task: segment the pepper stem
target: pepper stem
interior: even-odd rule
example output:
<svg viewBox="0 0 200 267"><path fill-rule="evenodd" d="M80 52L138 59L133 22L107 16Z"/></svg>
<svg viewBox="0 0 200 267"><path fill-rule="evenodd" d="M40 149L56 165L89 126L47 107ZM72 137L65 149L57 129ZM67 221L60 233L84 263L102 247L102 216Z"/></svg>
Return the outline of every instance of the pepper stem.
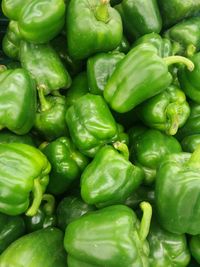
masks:
<svg viewBox="0 0 200 267"><path fill-rule="evenodd" d="M170 56L162 59L166 62L166 63L168 66L173 64L180 63L185 64L189 71L193 71L194 67L194 63L192 61L185 57L179 56Z"/></svg>
<svg viewBox="0 0 200 267"><path fill-rule="evenodd" d="M43 207L44 207L44 208L46 215L50 215L48 216L52 215L55 209L55 199L53 195L48 194L44 194L42 198L42 201L46 201L46 202Z"/></svg>
<svg viewBox="0 0 200 267"><path fill-rule="evenodd" d="M124 143L119 142L115 142L113 145L115 149L119 151L124 157L125 159L129 160L129 151L127 145Z"/></svg>
<svg viewBox="0 0 200 267"><path fill-rule="evenodd" d="M109 13L108 5L110 1L111 0L100 0L100 4L96 7L95 14L96 19L105 23L107 23L108 22L110 18Z"/></svg>
<svg viewBox="0 0 200 267"><path fill-rule="evenodd" d="M186 55L189 57L193 56L196 51L196 47L192 44L191 44L189 45L188 46L186 51Z"/></svg>
<svg viewBox="0 0 200 267"><path fill-rule="evenodd" d="M169 135L175 135L177 133L179 125L179 116L177 110L177 103L172 103L170 104L169 104L166 110L166 114L168 125L166 133Z"/></svg>
<svg viewBox="0 0 200 267"><path fill-rule="evenodd" d="M140 207L143 212L143 216L141 221L139 233L140 238L143 242L147 238L149 231L151 221L152 213L152 209L151 205L147 202L142 202L141 204L140 202Z"/></svg>
<svg viewBox="0 0 200 267"><path fill-rule="evenodd" d="M38 89L38 94L40 102L40 107L41 111L45 111L49 109L50 109L50 105L48 101L46 99L44 95L45 86L43 85L39 85L37 89Z"/></svg>
<svg viewBox="0 0 200 267"><path fill-rule="evenodd" d="M200 163L200 145L198 145L194 152L192 154L188 162L188 165L194 167L194 168L198 167L199 169Z"/></svg>
<svg viewBox="0 0 200 267"><path fill-rule="evenodd" d="M34 179L33 196L33 201L31 207L27 210L26 215L29 216L33 216L37 213L38 209L40 206L42 199L43 195L43 191L40 183L40 179L38 178L36 179Z"/></svg>

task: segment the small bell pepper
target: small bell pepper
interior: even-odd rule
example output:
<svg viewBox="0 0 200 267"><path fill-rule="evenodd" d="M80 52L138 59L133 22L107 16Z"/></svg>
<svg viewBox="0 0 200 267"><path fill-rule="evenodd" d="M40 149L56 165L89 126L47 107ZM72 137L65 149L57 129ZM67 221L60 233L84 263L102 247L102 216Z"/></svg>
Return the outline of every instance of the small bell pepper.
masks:
<svg viewBox="0 0 200 267"><path fill-rule="evenodd" d="M43 91L44 90L40 87L38 90L40 104L37 111L34 126L35 129L45 140L50 141L62 136L66 136L68 135L68 131L65 119L66 107L66 100L64 96L49 96L45 97Z"/></svg>
<svg viewBox="0 0 200 267"><path fill-rule="evenodd" d="M72 195L64 198L61 201L58 205L56 212L58 224L58 227L64 232L68 224L82 216L87 213L95 210L96 209L95 206L91 205L89 205L82 200L81 197Z"/></svg>
<svg viewBox="0 0 200 267"><path fill-rule="evenodd" d="M0 156L2 159L0 163L0 212L4 213L8 215L17 215L21 214L25 212L27 216L31 216L35 215L41 203L43 194L46 188L49 181L49 174L51 167L45 155L41 153L41 151L32 146L24 144L18 143L13 143L9 144L0 144Z"/></svg>
<svg viewBox="0 0 200 267"><path fill-rule="evenodd" d="M150 204L146 202L142 202L140 206L143 212L143 216L140 223L135 213L128 207L121 205L110 206L87 214L72 222L67 226L65 234L64 243L65 248L68 254L68 267L89 266L94 266L125 267L138 266L145 267L149 266L149 258L148 260L149 250L148 243L146 240L148 233L151 219L152 209Z"/></svg>
<svg viewBox="0 0 200 267"><path fill-rule="evenodd" d="M71 0L68 7L67 12L67 19L66 23L67 29L67 41L69 54L72 58L77 59L83 59L89 57L89 56L98 52L106 52L114 49L120 44L122 37L123 31L121 18L119 14L115 9L111 7L108 0Z"/></svg>
<svg viewBox="0 0 200 267"><path fill-rule="evenodd" d="M27 71L23 69L16 69L14 70L6 70L0 73L0 104L1 108L0 117L0 129L7 128L11 131L17 134L22 135L28 133L32 127L34 123L36 112L36 90L34 82Z"/></svg>
<svg viewBox="0 0 200 267"><path fill-rule="evenodd" d="M0 214L0 254L13 242L20 237L25 234L25 225L22 217L18 216L9 216L5 214L1 213Z"/></svg>
<svg viewBox="0 0 200 267"><path fill-rule="evenodd" d="M33 146L35 146L35 141L33 137L31 137L33 136L29 134L23 135L17 135L7 130L3 130L1 131L0 132L0 143L22 143L27 144Z"/></svg>
<svg viewBox="0 0 200 267"><path fill-rule="evenodd" d="M186 97L183 91L178 88L177 86L171 85L166 90L142 103L141 105L137 107L137 112L138 116L142 121L146 125L152 128L157 129L164 132L169 135L174 135L177 133L178 129L182 127L186 122L190 114L190 109L189 105L186 100Z"/></svg>
<svg viewBox="0 0 200 267"><path fill-rule="evenodd" d="M143 179L143 171L138 167L133 165L129 160L129 155L128 148L125 144L119 143L115 143L114 147L110 146L105 146L99 150L92 161L83 172L81 176L81 195L83 200L87 203L96 205L98 208L116 204L123 204L125 200L129 197L131 193L137 189L140 185Z"/></svg>
<svg viewBox="0 0 200 267"><path fill-rule="evenodd" d="M176 154L167 155L163 160L160 165L159 169L157 173L156 182L155 192L156 202L156 208L158 216L159 222L163 228L167 230L172 233L182 234L187 233L193 235L200 234L200 229L199 225L200 221L200 173L200 147L198 147L192 154L184 152Z"/></svg>
<svg viewBox="0 0 200 267"><path fill-rule="evenodd" d="M14 20L17 21L19 19L21 10L25 4L31 1L32 0L25 0L27 1L21 0L2 0L1 4L2 10L5 16L7 16L10 20Z"/></svg>
<svg viewBox="0 0 200 267"><path fill-rule="evenodd" d="M61 60L55 50L48 44L37 45L22 41L20 47L20 58L22 67L28 70L36 81L38 87L42 86L45 95L55 90L64 89L68 88L71 84L71 79Z"/></svg>
<svg viewBox="0 0 200 267"><path fill-rule="evenodd" d="M125 55L122 53L115 52L112 52L108 53L99 53L88 59L87 64L87 74L89 87L89 91L93 94L95 94L102 95L106 84L108 80L116 68L118 63L123 59Z"/></svg>
<svg viewBox="0 0 200 267"><path fill-rule="evenodd" d="M29 234L23 236L14 242L1 254L0 259L0 266L3 267L13 266L18 267L16 266L25 267L34 267L32 266L42 267L46 266L51 267L59 266L60 267L66 267L66 253L63 247L63 233L59 229L55 228L48 228L39 230Z"/></svg>
<svg viewBox="0 0 200 267"><path fill-rule="evenodd" d="M66 115L66 119L69 130L72 140L78 149L85 155L90 157L94 157L99 148L107 143L117 140L118 136L117 125L107 105L102 97L97 95L87 94L78 99L67 111Z"/></svg>
<svg viewBox="0 0 200 267"><path fill-rule="evenodd" d="M41 149L48 159L52 167L52 169L49 178L49 183L47 189L48 192L57 195L61 194L67 191L73 183L75 181L79 178L82 172L88 164L88 160L86 156L82 155L74 146L70 139L66 137L61 137L52 142L41 145Z"/></svg>
<svg viewBox="0 0 200 267"><path fill-rule="evenodd" d="M162 92L171 84L172 80L172 76L168 70L168 66L177 63L182 63L186 64L189 70L192 71L195 65L188 59L180 56L173 56L162 58L158 55L158 50L153 44L143 43L131 49L129 53L120 61L117 67L108 81L105 87L104 92L104 99L108 102L112 109L120 113L124 113L129 111L146 100Z"/></svg>
<svg viewBox="0 0 200 267"><path fill-rule="evenodd" d="M181 145L183 149L183 151L192 153L193 152L195 151L198 146L199 144L200 146L200 134L196 134L187 136L185 138L184 137L181 143Z"/></svg>
<svg viewBox="0 0 200 267"><path fill-rule="evenodd" d="M115 6L115 7L119 12L122 18L123 26L123 28L126 34L129 38L129 39L134 40L145 34L153 32L159 33L161 31L162 27L162 21L158 6L156 0L143 0L142 2L139 0L123 0L120 5Z"/></svg>
<svg viewBox="0 0 200 267"><path fill-rule="evenodd" d="M200 265L200 235L195 235L197 236L192 236L189 243L190 250L193 257L194 257L198 264L199 263Z"/></svg>

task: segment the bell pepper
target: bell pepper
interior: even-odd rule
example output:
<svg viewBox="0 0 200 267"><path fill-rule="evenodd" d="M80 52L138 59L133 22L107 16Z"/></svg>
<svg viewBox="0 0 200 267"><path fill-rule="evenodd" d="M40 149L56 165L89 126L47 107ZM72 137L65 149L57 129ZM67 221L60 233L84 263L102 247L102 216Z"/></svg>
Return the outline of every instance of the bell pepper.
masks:
<svg viewBox="0 0 200 267"><path fill-rule="evenodd" d="M181 145L183 149L183 151L192 153L193 152L195 151L198 146L199 144L200 146L200 134L196 134L187 136L185 138L184 137L181 143Z"/></svg>
<svg viewBox="0 0 200 267"><path fill-rule="evenodd" d="M130 45L125 35L123 35L121 42L114 50L115 51L116 51L124 53L128 53L130 49Z"/></svg>
<svg viewBox="0 0 200 267"><path fill-rule="evenodd" d="M27 144L33 146L35 146L35 142L33 137L29 134L24 135L20 135L20 136L13 133L7 130L3 130L1 131L0 132L0 143L22 143Z"/></svg>
<svg viewBox="0 0 200 267"><path fill-rule="evenodd" d="M51 267L59 266L60 267L66 267L66 254L63 247L63 233L59 229L55 228L48 228L39 230L29 234L25 235L14 242L1 254L0 259L0 266L3 267L13 266L28 267L34 267L32 266L42 267L46 266Z"/></svg>
<svg viewBox="0 0 200 267"><path fill-rule="evenodd" d="M171 85L166 90L142 103L141 105L137 107L137 112L138 116L142 121L146 125L152 128L157 129L164 132L169 135L174 135L177 133L178 129L182 127L186 122L190 114L190 109L189 105L186 100L186 97L182 90L180 90L177 86Z"/></svg>
<svg viewBox="0 0 200 267"><path fill-rule="evenodd" d="M41 203L43 194L47 186L49 179L49 174L51 167L45 155L40 152L37 148L25 144L17 143L12 143L10 144L0 144L0 156L2 159L0 163L0 212L4 213L8 215L17 215L21 214L25 212L27 216L31 216L35 215Z"/></svg>
<svg viewBox="0 0 200 267"><path fill-rule="evenodd" d="M2 48L4 53L9 57L13 59L19 60L19 52L21 37L18 27L18 23L15 21L10 21L9 25L8 26L7 31L3 39L2 44Z"/></svg>
<svg viewBox="0 0 200 267"><path fill-rule="evenodd" d="M143 216L140 223L136 215L133 210L123 205L116 205L107 207L87 214L72 222L67 226L65 234L64 243L65 248L68 254L68 267L89 266L129 267L134 266L138 266L145 267L149 266L149 262L148 258L149 252L148 242L145 240L148 234L151 218L152 209L150 204L146 202L141 202L141 208L143 211Z"/></svg>
<svg viewBox="0 0 200 267"><path fill-rule="evenodd" d="M123 125L118 123L117 123L118 139L119 142L127 145L128 147L129 143L129 137L128 133L126 133Z"/></svg>
<svg viewBox="0 0 200 267"><path fill-rule="evenodd" d="M81 194L82 198L86 203L95 205L99 208L111 205L118 204L123 204L125 200L129 197L131 193L137 189L140 185L143 179L143 171L139 167L135 166L128 160L129 156L128 149L126 145L121 143L115 143L114 147L110 146L105 146L99 150L92 161L83 172L81 176Z"/></svg>
<svg viewBox="0 0 200 267"><path fill-rule="evenodd" d="M78 99L67 111L66 115L66 119L69 130L72 140L78 149L85 155L90 157L94 157L99 148L107 143L117 140L118 136L117 126L115 121L107 105L102 97L97 95L87 94Z"/></svg>
<svg viewBox="0 0 200 267"><path fill-rule="evenodd" d="M192 71L195 65L188 59L183 57L177 56L173 56L162 58L158 55L157 49L153 44L143 43L131 49L129 53L120 61L117 67L108 81L106 86L104 90L104 99L108 102L112 109L120 113L124 113L129 111L146 100L162 92L171 84L172 80L172 76L168 70L168 66L177 63L182 63L186 64L189 70Z"/></svg>
<svg viewBox="0 0 200 267"><path fill-rule="evenodd" d="M125 55L122 53L115 52L112 52L108 53L99 53L88 59L87 64L87 74L89 87L89 91L93 94L95 94L102 95L106 84L108 80L116 68L119 62L123 59Z"/></svg>
<svg viewBox="0 0 200 267"><path fill-rule="evenodd" d="M156 0L143 0L142 2L139 0L124 0L118 5L114 7L119 11L119 12L122 18L123 26L123 28L126 34L131 40L135 40L141 36L146 34L149 33L154 32L158 33L161 31L162 27L162 21L157 2Z"/></svg>
<svg viewBox="0 0 200 267"><path fill-rule="evenodd" d="M166 135L157 130L149 129L137 136L134 141L131 145L130 152L130 157L132 162L143 169L145 176L144 180L145 184L149 185L155 182L157 170L165 155L174 153L178 153L182 151L181 145L179 143L174 137Z"/></svg>
<svg viewBox="0 0 200 267"><path fill-rule="evenodd" d="M36 112L36 91L34 82L26 70L22 69L16 69L14 70L6 70L0 73L0 104L1 108L0 117L0 129L7 128L11 131L17 134L22 135L28 133L32 127L34 123Z"/></svg>
<svg viewBox="0 0 200 267"><path fill-rule="evenodd" d="M50 141L62 136L66 136L68 135L68 131L65 119L66 107L66 100L64 96L50 96L44 97L44 93L42 88L39 88L38 91L40 104L37 111L34 126L35 129L45 140Z"/></svg>
<svg viewBox="0 0 200 267"><path fill-rule="evenodd" d="M5 16L7 16L10 20L14 20L17 21L19 19L21 10L26 3L31 1L29 0L25 0L27 1L21 0L2 0L1 4L2 10Z"/></svg>
<svg viewBox="0 0 200 267"><path fill-rule="evenodd" d="M48 192L57 195L61 194L67 191L73 183L75 181L79 178L82 172L88 164L88 159L77 150L69 138L65 137L61 137L48 144L43 144L41 147L42 152L46 155L52 167L52 169L49 178L49 183L47 189Z"/></svg>
<svg viewBox="0 0 200 267"><path fill-rule="evenodd" d="M68 224L82 216L87 213L95 210L95 206L91 205L89 205L82 200L81 197L72 195L64 198L61 201L58 205L56 212L58 224L58 227L64 232Z"/></svg>
<svg viewBox="0 0 200 267"><path fill-rule="evenodd" d="M19 30L24 40L34 43L41 44L46 43L52 39L59 34L63 27L65 22L65 10L66 8L64 0L33 0L27 2L23 7L20 12L19 17L18 15Z"/></svg>
<svg viewBox="0 0 200 267"><path fill-rule="evenodd" d="M22 217L18 216L9 216L5 214L1 213L0 214L0 254L13 242L20 237L25 233L25 225L23 220Z"/></svg>
<svg viewBox="0 0 200 267"><path fill-rule="evenodd" d="M123 31L121 18L119 14L115 9L111 7L108 0L71 0L68 7L67 12L67 19L66 23L67 31L67 41L69 54L72 58L77 59L83 59L89 57L89 56L98 52L106 52L114 49L120 44L122 37Z"/></svg>
<svg viewBox="0 0 200 267"><path fill-rule="evenodd" d="M20 58L22 67L28 70L36 81L38 87L42 86L44 89L44 94L48 94L55 90L64 89L68 88L71 84L71 79L61 60L55 50L48 44L37 45L22 41L20 47Z"/></svg>
<svg viewBox="0 0 200 267"><path fill-rule="evenodd" d="M199 222L200 224L200 182L199 184L200 176L200 147L198 147L192 154L184 152L176 154L167 155L163 160L160 165L159 169L157 173L156 182L155 192L156 202L156 208L158 216L159 221L162 227L170 232L180 234L187 233L192 235L196 235L200 233Z"/></svg>
<svg viewBox="0 0 200 267"><path fill-rule="evenodd" d="M189 250L187 246L186 236L183 234L182 235L176 234L171 233L163 229L158 223L155 218L151 221L151 224L149 232L147 239L149 243L150 249L149 262L150 260L150 267L172 266L177 267L187 267L190 261L190 254Z"/></svg>
<svg viewBox="0 0 200 267"><path fill-rule="evenodd" d="M190 250L192 255L195 259L197 262L198 263L200 264L200 235L196 235L198 236L192 236L189 243Z"/></svg>

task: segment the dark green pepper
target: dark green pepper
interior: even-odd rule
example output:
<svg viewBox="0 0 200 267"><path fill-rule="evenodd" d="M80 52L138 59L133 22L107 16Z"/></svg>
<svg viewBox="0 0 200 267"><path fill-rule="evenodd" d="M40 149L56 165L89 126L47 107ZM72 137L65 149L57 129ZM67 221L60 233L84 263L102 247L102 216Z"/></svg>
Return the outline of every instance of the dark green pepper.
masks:
<svg viewBox="0 0 200 267"><path fill-rule="evenodd" d="M36 81L38 87L42 86L44 89L44 94L48 94L55 90L64 89L68 88L71 84L71 79L61 60L56 52L49 44L39 45L32 44L27 42L23 41L20 46L20 58L22 67L28 70Z"/></svg>
<svg viewBox="0 0 200 267"><path fill-rule="evenodd" d="M191 237L189 244L190 250L192 255L199 264L200 264L200 235L195 236Z"/></svg>
<svg viewBox="0 0 200 267"><path fill-rule="evenodd" d="M150 204L146 202L140 203L143 211L143 216L140 224L135 213L129 208L122 205L117 205L111 206L89 213L70 223L66 229L64 243L65 248L68 253L68 267L88 266L95 267L99 266L120 267L129 267L133 266L144 267L149 267L149 262L148 258L149 252L149 248L146 239L149 229L152 210Z"/></svg>
<svg viewBox="0 0 200 267"><path fill-rule="evenodd" d="M25 225L23 220L22 217L18 216L9 216L5 214L1 213L0 214L0 254L13 242L25 233Z"/></svg>
<svg viewBox="0 0 200 267"><path fill-rule="evenodd" d="M111 7L108 0L71 0L68 7L67 12L67 39L69 55L76 59L82 59L86 58L91 55L98 52L106 52L114 49L120 44L122 37L122 25L121 18L119 14L115 9Z"/></svg>
<svg viewBox="0 0 200 267"><path fill-rule="evenodd" d="M22 143L30 145L35 146L34 138L29 134L25 135L20 135L20 136L13 133L7 130L3 130L1 131L0 132L0 143Z"/></svg>
<svg viewBox="0 0 200 267"><path fill-rule="evenodd" d="M181 143L183 150L183 151L192 153L193 152L195 151L198 145L200 145L200 134L196 134L187 136L185 138L184 137Z"/></svg>

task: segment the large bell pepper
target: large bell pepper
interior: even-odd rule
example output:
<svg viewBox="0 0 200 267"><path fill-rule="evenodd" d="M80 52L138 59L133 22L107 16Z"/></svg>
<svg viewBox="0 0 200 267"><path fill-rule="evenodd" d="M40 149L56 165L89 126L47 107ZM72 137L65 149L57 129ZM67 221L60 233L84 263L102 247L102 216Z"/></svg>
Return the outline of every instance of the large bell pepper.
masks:
<svg viewBox="0 0 200 267"><path fill-rule="evenodd" d="M171 84L172 80L172 76L168 70L168 66L175 63L182 63L186 64L189 70L192 71L195 65L188 59L183 57L177 56L173 56L162 58L158 55L158 49L153 45L149 43L143 43L131 49L129 53L120 61L117 67L111 76L106 85L104 91L104 99L108 102L112 109L120 113L124 113L132 109L141 103L150 98L163 91Z"/></svg>
<svg viewBox="0 0 200 267"><path fill-rule="evenodd" d="M30 145L35 146L35 141L33 137L29 134L23 135L17 135L7 130L4 130L0 131L0 143L22 143Z"/></svg>
<svg viewBox="0 0 200 267"><path fill-rule="evenodd" d="M119 14L115 9L111 7L108 0L71 0L68 7L67 12L67 20L66 24L67 28L67 37L68 49L70 56L75 59L82 59L86 58L91 55L98 52L106 52L114 49L120 44L122 37L122 25L121 18Z"/></svg>
<svg viewBox="0 0 200 267"><path fill-rule="evenodd" d="M160 221L161 226L170 232L179 234L188 233L194 235L200 234L200 182L200 146L192 154L184 152L178 154L174 154L168 155L163 160L157 173L156 182L155 192L156 200L156 207L159 223Z"/></svg>
<svg viewBox="0 0 200 267"><path fill-rule="evenodd" d="M143 211L143 216L140 224L135 213L129 208L122 205L117 205L111 206L89 213L70 223L66 229L64 243L65 248L68 253L68 267L88 266L94 267L100 266L119 267L129 267L134 266L149 267L149 262L148 258L149 252L149 248L146 239L149 229L152 210L150 204L146 202L142 202L141 207Z"/></svg>
<svg viewBox="0 0 200 267"><path fill-rule="evenodd" d="M32 127L34 123L36 112L36 93L35 84L26 70L22 69L17 69L13 70L6 70L0 73L0 129L7 128L11 131L17 134L22 135L28 133Z"/></svg>
<svg viewBox="0 0 200 267"><path fill-rule="evenodd" d="M66 254L63 247L63 233L59 229L55 228L49 228L45 229L39 230L29 234L25 235L14 242L1 254L0 259L0 266L3 267L13 266L18 267L16 266L25 267L35 267L33 266L42 267L46 266L51 267L66 267Z"/></svg>
<svg viewBox="0 0 200 267"><path fill-rule="evenodd" d="M200 264L200 235L195 236L191 237L189 244L190 250L192 255L199 264Z"/></svg>
<svg viewBox="0 0 200 267"><path fill-rule="evenodd" d="M41 153L41 151L32 146L24 144L18 143L12 143L10 144L0 144L0 158L3 158L0 162L0 212L10 215L18 215L26 212L26 215L31 216L35 215L41 203L43 194L46 188L49 181L49 173L51 168L49 163L45 155Z"/></svg>

